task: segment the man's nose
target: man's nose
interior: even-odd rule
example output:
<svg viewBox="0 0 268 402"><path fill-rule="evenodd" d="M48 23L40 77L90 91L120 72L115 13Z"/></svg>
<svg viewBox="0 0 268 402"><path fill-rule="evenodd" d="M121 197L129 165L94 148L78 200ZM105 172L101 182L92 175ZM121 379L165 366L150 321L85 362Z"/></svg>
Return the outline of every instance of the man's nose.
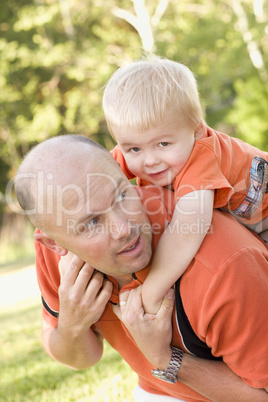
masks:
<svg viewBox="0 0 268 402"><path fill-rule="evenodd" d="M125 237L129 236L130 232L131 225L124 213L121 211L115 210L117 211L111 211L110 216L110 233L112 238L116 240Z"/></svg>

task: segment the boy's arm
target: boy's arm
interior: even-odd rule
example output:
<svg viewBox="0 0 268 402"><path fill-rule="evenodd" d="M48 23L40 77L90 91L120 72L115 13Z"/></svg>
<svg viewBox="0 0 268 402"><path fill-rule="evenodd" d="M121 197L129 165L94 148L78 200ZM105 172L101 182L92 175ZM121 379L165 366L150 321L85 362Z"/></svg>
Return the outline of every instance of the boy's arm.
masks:
<svg viewBox="0 0 268 402"><path fill-rule="evenodd" d="M83 369L91 366L97 363L101 358L103 351L103 339L101 334L94 329L94 323L100 318L111 295L112 289L112 284L107 280L103 279L103 275L75 256L72 259L65 272L61 269L62 276L59 290L60 308L57 326L56 328L49 324L44 319L42 329L42 338L44 347L48 354L56 360L67 366L77 369Z"/></svg>
<svg viewBox="0 0 268 402"><path fill-rule="evenodd" d="M161 237L154 255L152 267L148 276L143 285L142 295L144 306L146 312L156 314L161 304L162 299L175 282L185 271L195 256L204 238L210 227L213 211L214 192L211 190L200 190L188 194L182 197L177 204L170 224Z"/></svg>

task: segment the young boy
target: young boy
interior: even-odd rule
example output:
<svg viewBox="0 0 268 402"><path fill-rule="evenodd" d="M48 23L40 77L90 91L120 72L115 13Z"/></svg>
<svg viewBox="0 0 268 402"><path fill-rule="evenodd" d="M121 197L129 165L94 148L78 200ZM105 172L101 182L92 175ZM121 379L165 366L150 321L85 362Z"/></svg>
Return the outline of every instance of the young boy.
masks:
<svg viewBox="0 0 268 402"><path fill-rule="evenodd" d="M210 228L213 208L219 208L229 211L235 218L267 240L268 218L268 154L240 140L215 131L205 124L196 83L194 76L186 66L169 60L152 56L144 60L137 61L119 69L111 78L104 91L103 106L106 119L111 134L118 144L112 153L129 179L136 177L139 186L152 184L173 189L176 202L176 207L170 224L161 238L154 257L152 269L142 288L142 293L145 311L149 313L156 313L164 296L190 264Z"/></svg>

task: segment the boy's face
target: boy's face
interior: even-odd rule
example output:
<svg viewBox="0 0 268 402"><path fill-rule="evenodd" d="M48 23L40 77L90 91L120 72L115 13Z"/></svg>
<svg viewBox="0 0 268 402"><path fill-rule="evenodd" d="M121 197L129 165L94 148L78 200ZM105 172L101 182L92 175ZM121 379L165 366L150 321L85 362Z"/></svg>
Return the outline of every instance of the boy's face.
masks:
<svg viewBox="0 0 268 402"><path fill-rule="evenodd" d="M134 175L155 185L161 186L165 186L172 183L175 178L181 171L185 165L192 151L194 145L195 139L194 129L186 122L180 121L177 113L171 112L166 117L163 122L156 127L150 128L142 132L134 128L124 127L112 127L114 136L122 151L129 169Z"/></svg>

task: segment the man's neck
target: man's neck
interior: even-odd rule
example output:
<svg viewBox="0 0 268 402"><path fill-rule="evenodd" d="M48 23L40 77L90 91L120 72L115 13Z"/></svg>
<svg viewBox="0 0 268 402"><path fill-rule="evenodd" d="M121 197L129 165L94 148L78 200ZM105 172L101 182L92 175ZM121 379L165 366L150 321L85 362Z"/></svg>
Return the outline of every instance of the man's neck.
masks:
<svg viewBox="0 0 268 402"><path fill-rule="evenodd" d="M113 276L113 277L116 281L118 284L120 290L123 286L124 286L130 283L132 280L133 279L132 274L125 274L127 275Z"/></svg>

